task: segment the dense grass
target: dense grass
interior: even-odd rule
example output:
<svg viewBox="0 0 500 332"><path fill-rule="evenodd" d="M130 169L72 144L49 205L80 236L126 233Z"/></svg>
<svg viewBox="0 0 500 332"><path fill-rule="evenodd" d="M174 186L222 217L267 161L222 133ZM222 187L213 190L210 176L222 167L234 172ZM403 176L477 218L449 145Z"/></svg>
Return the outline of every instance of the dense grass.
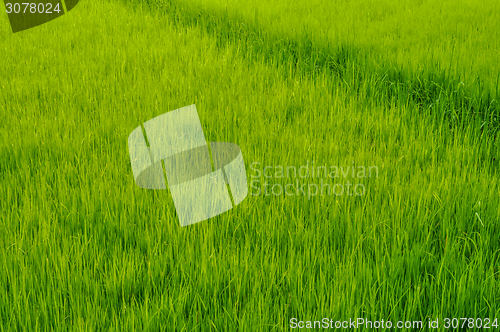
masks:
<svg viewBox="0 0 500 332"><path fill-rule="evenodd" d="M418 8L385 4L370 11L353 2L340 2L329 12L325 5L305 6L305 2L283 7L279 2L235 4L226 8L224 1L154 2L108 0L101 3L82 2L71 13L42 26L14 35L1 28L0 107L0 235L0 331L20 330L287 331L291 317L303 320L366 318L374 320L423 320L450 317L498 317L499 218L498 153L498 67L492 56L498 49L497 2L452 7L442 28L459 37L442 48L432 23L422 32L414 32L425 17L438 24L432 5L424 2ZM255 161L265 165L358 165L379 167L379 177L359 179L367 188L365 196L250 196L232 211L192 226L180 228L169 193L139 189L133 182L126 141L133 128L157 115L195 102L207 140L235 142L242 148L250 182L255 174L249 166ZM323 22L340 13L350 25L339 22L323 30ZM399 28L409 15L417 15L414 25ZM286 184L289 179L272 179L273 183ZM303 182L319 183L317 179L299 179ZM304 13L301 25L292 25ZM395 31L396 39L382 32ZM441 12L452 2L443 2Z"/></svg>
<svg viewBox="0 0 500 332"><path fill-rule="evenodd" d="M169 12L176 22L186 26L196 26L208 31L220 46L237 41L241 47L253 50L247 54L251 57L259 56L272 65L287 63L296 71L312 77L325 70L330 74L344 80L351 90L368 89L369 96L382 101L393 98L404 101L411 99L421 108L435 108L442 104L446 105L439 112L457 124L476 119L484 130L495 131L499 128L500 105L498 101L500 76L497 60L500 49L498 22L500 18L499 4L491 2L485 5L476 1L444 1L439 4L405 1L396 3L378 3L368 8L366 2L352 2L338 1L325 3L318 1L300 3L273 1L269 2L209 1L188 0L179 4L175 1L147 0L156 10ZM386 96L381 98L380 91L386 92Z"/></svg>

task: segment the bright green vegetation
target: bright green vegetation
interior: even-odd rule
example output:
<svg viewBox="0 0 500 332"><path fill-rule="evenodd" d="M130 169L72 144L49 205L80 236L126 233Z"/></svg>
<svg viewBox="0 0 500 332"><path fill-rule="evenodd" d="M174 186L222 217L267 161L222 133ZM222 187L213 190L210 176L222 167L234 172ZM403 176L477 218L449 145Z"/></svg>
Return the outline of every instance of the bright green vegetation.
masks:
<svg viewBox="0 0 500 332"><path fill-rule="evenodd" d="M5 15L0 16L0 115L0 330L151 331L288 331L291 317L306 320L364 318L374 320L423 320L452 317L500 318L499 294L500 196L498 164L499 68L499 4L495 1L445 1L438 5L425 1L403 1L397 7L388 1L370 10L359 1L336 1L336 5L298 0L287 6L275 0L268 3L208 1L110 1L96 2L84 1L66 15L50 23L16 34L9 33ZM181 229L168 191L146 191L134 185L127 148L127 136L138 125L158 115L195 103L208 141L234 142L242 148L250 183L252 162L275 166L303 165L378 166L380 176L355 180L366 186L365 196L249 196L238 206L224 215ZM285 185L289 179L273 178L268 181ZM327 180L343 183L350 178Z"/></svg>
<svg viewBox="0 0 500 332"><path fill-rule="evenodd" d="M288 1L192 0L177 1L149 0L157 6L170 8L174 2L182 20L191 19L201 12L204 21L210 12L220 20L224 21L224 15L232 21L233 28L243 23L253 28L264 28L266 33L272 33L276 39L293 38L303 45L312 42L311 47L323 51L343 45L365 52L375 63L369 70L394 68L412 75L422 71L428 75L444 71L449 78L462 79L468 87L476 80L498 90L498 58L500 50L500 31L497 26L500 19L500 3L493 1L480 2L476 0L445 0L437 2L420 0L381 1L377 0L357 1L335 0ZM267 44L270 39L266 38L260 41ZM240 21L230 19L237 17Z"/></svg>

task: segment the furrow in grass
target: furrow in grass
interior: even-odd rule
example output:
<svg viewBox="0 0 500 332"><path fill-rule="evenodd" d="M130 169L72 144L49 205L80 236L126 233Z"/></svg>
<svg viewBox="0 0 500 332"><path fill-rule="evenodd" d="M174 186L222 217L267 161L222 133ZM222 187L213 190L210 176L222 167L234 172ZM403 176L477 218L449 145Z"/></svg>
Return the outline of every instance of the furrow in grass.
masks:
<svg viewBox="0 0 500 332"><path fill-rule="evenodd" d="M242 56L248 59L262 59L270 66L290 69L284 73L289 77L297 75L315 78L325 73L334 81L333 85L345 84L353 94L360 95L362 89L365 97L377 100L388 105L394 99L401 105L411 101L416 107L414 116L429 114L436 119L445 119L452 127L464 129L464 123L471 122L477 123L482 132L494 135L500 127L500 104L498 100L498 82L495 89L488 88L495 82L485 82L479 77L465 85L459 73L452 72L449 68L440 66L437 60L426 63L424 69L403 68L390 61L386 62L378 53L383 52L382 48L368 49L354 42L323 40L314 37L314 32L306 30L296 36L277 34L271 29L255 20L249 21L236 14L229 14L227 10L213 9L209 10L182 1L172 0L139 1L141 5L148 4L152 10L164 13L178 25L186 28L199 27L216 40L218 47L222 49L233 43L243 50ZM124 0L131 5L138 4L137 0Z"/></svg>

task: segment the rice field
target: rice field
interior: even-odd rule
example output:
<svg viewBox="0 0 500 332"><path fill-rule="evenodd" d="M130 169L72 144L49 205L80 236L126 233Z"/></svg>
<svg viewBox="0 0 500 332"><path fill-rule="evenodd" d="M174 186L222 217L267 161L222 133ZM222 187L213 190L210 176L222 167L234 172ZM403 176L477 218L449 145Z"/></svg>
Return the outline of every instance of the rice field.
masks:
<svg viewBox="0 0 500 332"><path fill-rule="evenodd" d="M498 327L500 291L499 116L500 2L471 0L331 1L148 0L106 0L99 2L81 1L73 10L51 22L14 34L2 6L0 19L0 237L0 331L270 331L305 330L469 330ZM135 185L127 143L128 136L137 126L161 114L195 103L208 142L233 142L241 148L246 167L249 193L245 200L230 211L196 224L181 228L169 190L146 190ZM354 327L350 321L365 322Z"/></svg>

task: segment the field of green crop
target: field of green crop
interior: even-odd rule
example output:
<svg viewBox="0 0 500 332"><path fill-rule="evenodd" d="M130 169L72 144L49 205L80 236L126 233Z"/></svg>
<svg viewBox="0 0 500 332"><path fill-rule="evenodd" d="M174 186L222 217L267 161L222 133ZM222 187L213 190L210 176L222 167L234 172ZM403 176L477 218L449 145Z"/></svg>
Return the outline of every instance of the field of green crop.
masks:
<svg viewBox="0 0 500 332"><path fill-rule="evenodd" d="M330 322L356 320L385 321L378 330L428 330L428 322L438 320L435 331L446 331L448 317L460 331L482 324L495 331L500 325L500 185L499 181L500 89L500 2L493 0L405 0L397 1L326 0L266 1L216 0L82 0L74 10L44 25L13 34L2 5L0 21L0 331L288 331L310 324ZM235 142L242 150L248 177L249 195L239 206L217 217L186 227L180 227L170 192L140 189L134 182L127 145L128 135L140 124L163 113L195 103L208 142ZM306 165L378 170L373 176L306 177L279 177L278 170ZM323 184L345 186L348 182L365 188L362 194L313 192ZM287 195L277 190L297 181L307 189ZM399 320L408 328L396 329Z"/></svg>

